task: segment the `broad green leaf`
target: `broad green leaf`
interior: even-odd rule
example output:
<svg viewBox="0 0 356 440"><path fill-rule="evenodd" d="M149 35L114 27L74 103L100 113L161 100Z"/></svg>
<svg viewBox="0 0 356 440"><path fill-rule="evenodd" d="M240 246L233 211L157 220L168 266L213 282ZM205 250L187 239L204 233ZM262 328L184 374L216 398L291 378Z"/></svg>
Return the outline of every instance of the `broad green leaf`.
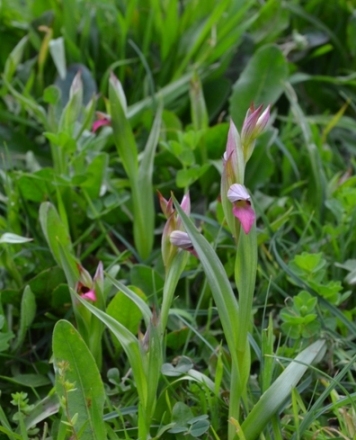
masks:
<svg viewBox="0 0 356 440"><path fill-rule="evenodd" d="M252 102L256 105L262 104L266 105L275 103L284 90L284 83L288 77L288 66L287 61L281 50L277 46L271 45L267 45L261 47L253 56L237 81L233 87L233 92L230 101L230 114L239 130L242 126L246 111Z"/></svg>
<svg viewBox="0 0 356 440"><path fill-rule="evenodd" d="M13 352L14 351L18 350L21 346L25 338L26 334L28 330L31 325L36 313L36 304L35 297L29 286L26 286L23 294L21 302L20 320L19 331L18 329L17 337L12 348Z"/></svg>
<svg viewBox="0 0 356 440"><path fill-rule="evenodd" d="M107 273L107 278L111 281L114 286L128 297L138 307L142 314L146 325L148 325L152 318L152 313L149 307L143 298L120 281L116 280Z"/></svg>
<svg viewBox="0 0 356 440"><path fill-rule="evenodd" d="M322 253L313 253L303 252L302 254L296 255L293 261L295 265L299 268L304 272L309 273L313 273L321 270L326 264L325 260Z"/></svg>
<svg viewBox="0 0 356 440"><path fill-rule="evenodd" d="M90 198L94 200L99 197L102 184L104 180L107 171L108 159L108 155L105 153L99 153L92 161L88 166L85 173L86 179L80 186L86 190Z"/></svg>
<svg viewBox="0 0 356 440"><path fill-rule="evenodd" d="M43 168L35 172L23 174L19 177L18 181L18 185L22 195L25 199L39 203L49 198L52 183L54 179L54 174L53 169L47 168Z"/></svg>
<svg viewBox="0 0 356 440"><path fill-rule="evenodd" d="M202 435L206 432L207 432L210 427L210 424L208 420L198 420L193 422L191 421L188 423L192 425L191 426L189 430L189 434L194 437L196 438L201 436Z"/></svg>
<svg viewBox="0 0 356 440"><path fill-rule="evenodd" d="M205 164L201 166L195 165L194 167L187 169L182 169L177 172L176 179L176 183L177 187L181 188L185 188L188 187L202 176L209 169L210 165L210 164L205 163L207 164Z"/></svg>
<svg viewBox="0 0 356 440"><path fill-rule="evenodd" d="M188 327L184 327L184 328L179 329L171 332L167 334L166 339L166 346L171 349L177 351L178 351L186 344L191 332L189 328Z"/></svg>
<svg viewBox="0 0 356 440"><path fill-rule="evenodd" d="M68 321L60 320L55 326L53 334L53 350L56 379L55 387L59 399L63 401L65 408L63 415L63 420L68 422L67 417L71 419L77 414L77 421L74 428L77 433L82 430L83 439L92 440L101 440L106 438L106 432L105 425L103 421L103 414L105 398L105 393L102 381L95 360L76 329Z"/></svg>
<svg viewBox="0 0 356 440"><path fill-rule="evenodd" d="M186 426L189 420L193 419L193 414L189 406L181 402L177 402L174 406L172 410L172 420L176 423L176 427L169 431L169 432L173 433L182 432L182 427L184 431L185 429L186 431Z"/></svg>
<svg viewBox="0 0 356 440"><path fill-rule="evenodd" d="M318 340L302 351L287 367L283 372L267 390L261 397L242 424L241 427L246 439L253 440L259 436L273 415L274 415L290 396L292 389L294 388L313 362L324 355L326 348L326 344L324 340Z"/></svg>

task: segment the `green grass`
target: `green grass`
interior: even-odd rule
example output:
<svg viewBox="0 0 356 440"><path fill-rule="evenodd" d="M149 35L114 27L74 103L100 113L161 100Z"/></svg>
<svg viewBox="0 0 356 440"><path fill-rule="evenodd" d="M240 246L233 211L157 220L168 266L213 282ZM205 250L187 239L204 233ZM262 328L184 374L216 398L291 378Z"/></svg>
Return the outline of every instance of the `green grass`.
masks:
<svg viewBox="0 0 356 440"><path fill-rule="evenodd" d="M356 436L355 374L356 194L355 176L356 36L355 8L351 2L295 1L178 0L4 1L0 17L1 47L0 64L0 439L64 440L69 439L148 439L281 440L351 438ZM238 166L233 172L223 160L231 117L240 134L249 105L272 105L269 123L253 145L234 134L230 139L237 150ZM256 215L256 224L246 236L233 214L225 192L234 182L247 186ZM178 249L169 240L175 229L193 244L189 251ZM104 117L109 123L93 132L93 122ZM81 294L95 295L95 302L81 298Z"/></svg>

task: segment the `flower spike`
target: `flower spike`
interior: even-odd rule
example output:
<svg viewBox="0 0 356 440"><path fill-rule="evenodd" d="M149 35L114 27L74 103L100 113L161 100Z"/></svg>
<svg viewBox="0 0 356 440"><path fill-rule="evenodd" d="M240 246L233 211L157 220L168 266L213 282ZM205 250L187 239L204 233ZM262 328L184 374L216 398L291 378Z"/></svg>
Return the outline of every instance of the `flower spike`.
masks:
<svg viewBox="0 0 356 440"><path fill-rule="evenodd" d="M270 116L270 108L269 104L263 112L262 111L263 106L261 105L255 109L252 103L247 113L242 127L241 134L241 142L243 150L245 162L246 164L249 159L254 149L256 139L262 132L266 126L269 120Z"/></svg>
<svg viewBox="0 0 356 440"><path fill-rule="evenodd" d="M195 255L193 247L188 235L183 229L181 218L179 216L176 212L173 206L173 201L172 196L168 201L158 192L162 211L167 219L162 236L162 255L164 264L167 269L170 266L174 257L180 248L188 251ZM188 215L190 214L190 200L189 193L184 195L184 196L180 205L184 212Z"/></svg>

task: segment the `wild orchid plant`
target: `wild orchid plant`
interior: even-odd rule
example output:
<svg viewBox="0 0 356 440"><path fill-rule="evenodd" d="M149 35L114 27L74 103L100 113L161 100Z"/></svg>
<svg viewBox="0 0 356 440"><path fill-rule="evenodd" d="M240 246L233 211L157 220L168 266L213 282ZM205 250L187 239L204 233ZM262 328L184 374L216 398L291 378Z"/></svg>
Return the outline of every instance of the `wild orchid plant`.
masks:
<svg viewBox="0 0 356 440"><path fill-rule="evenodd" d="M231 357L228 439L232 440L237 438L253 440L261 433L266 425L283 403L308 367L325 349L325 341L317 341L299 354L276 380L271 384L273 368L270 363L266 362L266 369L271 380L262 388L264 392L253 408L249 411L248 386L251 366L250 345L248 337L252 324L252 310L257 264L257 244L256 217L250 195L244 185L244 180L246 165L253 152L256 139L266 126L269 120L270 110L269 105L262 113L262 106L255 109L252 105L247 113L240 135L232 121L230 123L226 148L223 159L223 168L221 184L221 199L226 221L236 243L236 252L234 276L238 294L238 302L235 296L224 269L213 248L197 230L182 208L175 201L175 207L181 220L180 230L171 232L171 242L183 249L193 250L200 260L209 283L220 318ZM264 354L273 355L273 345L269 344L268 352L264 348ZM271 339L274 330L270 324L268 331ZM241 407L244 407L244 418L241 414Z"/></svg>
<svg viewBox="0 0 356 440"><path fill-rule="evenodd" d="M269 117L269 105L262 113L262 106L254 109L253 104L247 113L240 136L231 119L226 148L223 159L223 170L221 184L221 199L227 224L234 238L237 247L235 266L235 281L239 295L239 305L229 287L225 294L228 298L217 298L216 289L212 288L213 295L219 310L219 303L230 318L226 320L222 315L222 321L225 326L225 333L232 357L230 407L230 419L239 420L240 399L246 396L246 386L250 371L250 351L248 339L248 333L252 320L252 305L257 264L257 243L255 221L256 216L252 206L250 195L244 185L244 177L246 164L253 151L256 139L268 123ZM163 235L163 254L167 253L167 245L173 255L179 257L179 252L171 250L172 244L182 249L189 250L195 252L193 242L187 232L183 231L182 219L177 220L176 214L170 213ZM182 210L184 214L189 214L185 200L177 211ZM234 424L229 424L229 439L234 437ZM167 211L167 205L171 210L171 201L165 203L163 211ZM165 264L169 269L171 264ZM172 261L167 259L168 263Z"/></svg>

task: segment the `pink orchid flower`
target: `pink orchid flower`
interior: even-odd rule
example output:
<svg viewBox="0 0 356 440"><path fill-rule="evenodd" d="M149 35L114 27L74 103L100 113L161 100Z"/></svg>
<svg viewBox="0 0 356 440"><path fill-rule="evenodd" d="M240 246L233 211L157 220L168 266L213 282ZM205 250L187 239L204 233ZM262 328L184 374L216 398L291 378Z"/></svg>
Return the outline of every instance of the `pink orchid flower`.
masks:
<svg viewBox="0 0 356 440"><path fill-rule="evenodd" d="M166 200L160 193L158 193L162 211L167 219L162 235L162 255L165 267L168 267L171 263L173 258L177 252L178 248L187 250L192 253L193 247L191 241L189 245L189 236L183 229L181 218L179 216L176 212L173 205L173 199ZM190 199L189 194L185 194L180 205L184 212L188 215L190 214Z"/></svg>
<svg viewBox="0 0 356 440"><path fill-rule="evenodd" d="M109 116L109 115L106 114L101 112L96 112L96 115L97 119L93 122L92 127L92 132L95 133L99 128L103 126L107 126L111 125L111 120Z"/></svg>
<svg viewBox="0 0 356 440"><path fill-rule="evenodd" d="M77 284L76 289L77 293L83 298L93 302L97 302L96 287L96 283L102 283L103 279L103 266L101 261L98 265L93 279L88 272L83 266L79 265L78 266L80 274L80 278Z"/></svg>
<svg viewBox="0 0 356 440"><path fill-rule="evenodd" d="M234 183L236 184L231 185L228 191L227 196L228 200L234 205L232 210L233 214L240 222L245 234L249 233L255 221L255 213L251 205L251 199L246 189L243 185Z"/></svg>

